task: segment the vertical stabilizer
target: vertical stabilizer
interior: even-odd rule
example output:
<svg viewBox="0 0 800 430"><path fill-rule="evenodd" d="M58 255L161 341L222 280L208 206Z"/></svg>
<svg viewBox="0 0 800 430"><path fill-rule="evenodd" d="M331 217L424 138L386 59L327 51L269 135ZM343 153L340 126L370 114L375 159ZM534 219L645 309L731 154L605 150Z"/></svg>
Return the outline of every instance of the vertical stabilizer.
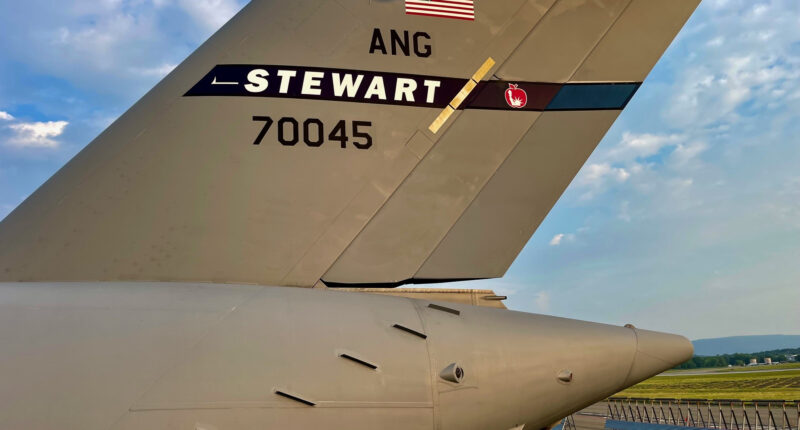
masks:
<svg viewBox="0 0 800 430"><path fill-rule="evenodd" d="M699 0L511 0L474 2L474 20L406 14L403 2L350 0L253 1L20 206L0 224L0 281L180 281L282 285L312 287L322 280L333 285L394 285L408 282L500 277L568 184L696 6Z"/></svg>

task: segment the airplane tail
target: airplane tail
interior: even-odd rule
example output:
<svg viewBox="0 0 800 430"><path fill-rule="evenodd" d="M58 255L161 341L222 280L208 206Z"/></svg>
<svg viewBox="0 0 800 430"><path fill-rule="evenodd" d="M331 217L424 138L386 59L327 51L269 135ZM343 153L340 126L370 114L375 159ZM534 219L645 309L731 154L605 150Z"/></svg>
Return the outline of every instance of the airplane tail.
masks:
<svg viewBox="0 0 800 430"><path fill-rule="evenodd" d="M406 16L402 2L368 2L352 0L308 0L289 2L253 1L55 175L0 224L0 281L185 281L300 286L386 286L502 276L694 10L700 0L518 0L474 3L474 20L453 18L442 12Z"/></svg>

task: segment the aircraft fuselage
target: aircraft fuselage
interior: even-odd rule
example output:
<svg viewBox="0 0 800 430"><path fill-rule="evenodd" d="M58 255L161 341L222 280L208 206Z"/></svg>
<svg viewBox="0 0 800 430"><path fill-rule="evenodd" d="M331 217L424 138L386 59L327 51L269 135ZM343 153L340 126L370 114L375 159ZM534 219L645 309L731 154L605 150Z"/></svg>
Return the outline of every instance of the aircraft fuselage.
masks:
<svg viewBox="0 0 800 430"><path fill-rule="evenodd" d="M199 284L90 283L86 284L0 284L0 428L71 429L234 429L272 428L289 429L328 428L369 429L510 429L521 425L538 430L568 414L689 358L692 346L682 337L626 328L475 306L356 293L288 288Z"/></svg>

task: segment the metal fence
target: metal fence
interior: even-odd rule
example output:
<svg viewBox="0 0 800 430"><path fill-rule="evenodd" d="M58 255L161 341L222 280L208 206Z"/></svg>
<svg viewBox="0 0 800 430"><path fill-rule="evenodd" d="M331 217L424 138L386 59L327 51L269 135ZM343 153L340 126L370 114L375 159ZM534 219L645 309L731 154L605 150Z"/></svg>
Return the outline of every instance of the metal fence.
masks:
<svg viewBox="0 0 800 430"><path fill-rule="evenodd" d="M741 401L737 400L667 399L611 398L607 401L607 415L611 420L676 426L726 430L800 430L800 401Z"/></svg>

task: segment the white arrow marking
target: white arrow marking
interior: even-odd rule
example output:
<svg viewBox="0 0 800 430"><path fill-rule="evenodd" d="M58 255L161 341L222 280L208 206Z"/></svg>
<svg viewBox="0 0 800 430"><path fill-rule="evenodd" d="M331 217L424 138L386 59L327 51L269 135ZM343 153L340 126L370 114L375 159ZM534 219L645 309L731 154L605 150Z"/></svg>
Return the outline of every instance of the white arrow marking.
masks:
<svg viewBox="0 0 800 430"><path fill-rule="evenodd" d="M239 83L237 82L227 82L217 81L216 75L211 84L212 85L239 85Z"/></svg>

